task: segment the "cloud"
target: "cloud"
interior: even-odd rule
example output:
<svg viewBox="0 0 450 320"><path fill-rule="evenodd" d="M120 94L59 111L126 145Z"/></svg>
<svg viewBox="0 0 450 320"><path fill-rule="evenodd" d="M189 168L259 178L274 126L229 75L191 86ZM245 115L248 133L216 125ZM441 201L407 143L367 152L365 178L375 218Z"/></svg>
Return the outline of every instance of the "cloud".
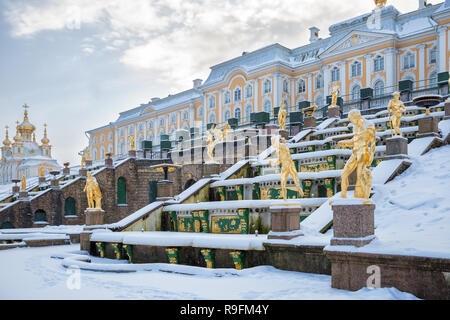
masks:
<svg viewBox="0 0 450 320"><path fill-rule="evenodd" d="M309 36L308 27L317 26L322 29L321 36L326 37L328 27L332 24L369 11L373 8L373 1L364 1L270 0L248 0L244 1L228 0L102 0L57 0L35 1L15 0L7 3L4 15L6 20L12 27L11 34L15 37L31 37L43 31L54 30L67 30L88 27L95 33L89 36L98 50L113 51L119 52L119 62L136 70L143 71L174 88L184 87L187 82L196 77L207 76L208 67L239 55L244 51L251 51L275 42L292 47L297 47L306 43ZM81 47L85 53L90 54L93 50L93 46ZM398 3L412 4L410 0L398 0Z"/></svg>

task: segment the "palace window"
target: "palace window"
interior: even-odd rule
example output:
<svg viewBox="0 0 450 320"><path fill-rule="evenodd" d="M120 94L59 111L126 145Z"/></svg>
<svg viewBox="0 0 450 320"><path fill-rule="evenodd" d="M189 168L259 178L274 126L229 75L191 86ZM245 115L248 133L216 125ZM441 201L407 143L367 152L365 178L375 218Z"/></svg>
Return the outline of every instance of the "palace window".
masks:
<svg viewBox="0 0 450 320"><path fill-rule="evenodd" d="M109 140L113 140L113 132L110 132L109 135Z"/></svg>
<svg viewBox="0 0 450 320"><path fill-rule="evenodd" d="M374 71L376 72L383 71L384 69L384 57L378 56L374 59Z"/></svg>
<svg viewBox="0 0 450 320"><path fill-rule="evenodd" d="M272 101L268 100L264 103L264 112L269 113L269 115L272 115L272 107L271 102Z"/></svg>
<svg viewBox="0 0 450 320"><path fill-rule="evenodd" d="M415 68L415 54L409 53L408 53L404 56L403 61L403 68L406 69Z"/></svg>
<svg viewBox="0 0 450 320"><path fill-rule="evenodd" d="M266 94L270 93L272 89L272 85L270 80L266 80L264 83L264 94Z"/></svg>
<svg viewBox="0 0 450 320"><path fill-rule="evenodd" d="M238 119L238 123L242 122L241 121L241 110L240 108L236 108L235 111L235 118Z"/></svg>
<svg viewBox="0 0 450 320"><path fill-rule="evenodd" d="M134 127L135 126L131 125L129 127L129 135L133 135L134 133Z"/></svg>
<svg viewBox="0 0 450 320"><path fill-rule="evenodd" d="M100 156L100 160L103 160L105 157L105 151L104 146L101 146Z"/></svg>
<svg viewBox="0 0 450 320"><path fill-rule="evenodd" d="M288 80L284 80L283 83L283 92L285 93L289 93L289 84Z"/></svg>
<svg viewBox="0 0 450 320"><path fill-rule="evenodd" d="M234 92L234 101L237 102L241 101L241 97L242 99L241 95L242 93L240 88L236 88Z"/></svg>
<svg viewBox="0 0 450 320"><path fill-rule="evenodd" d="M97 137L94 137L93 142L94 145L98 143Z"/></svg>
<svg viewBox="0 0 450 320"><path fill-rule="evenodd" d="M149 121L148 124L148 128L151 129L153 128L153 121Z"/></svg>
<svg viewBox="0 0 450 320"><path fill-rule="evenodd" d="M185 111L183 113L183 120L188 120L189 116L188 117L188 113L189 112Z"/></svg>
<svg viewBox="0 0 450 320"><path fill-rule="evenodd" d="M334 82L340 81L340 69L336 67L334 67L331 72L331 81Z"/></svg>
<svg viewBox="0 0 450 320"><path fill-rule="evenodd" d="M320 89L323 88L324 84L324 80L322 75L320 73L316 78L316 89Z"/></svg>
<svg viewBox="0 0 450 320"><path fill-rule="evenodd" d="M231 112L228 110L226 110L224 114L224 121L227 122L231 117Z"/></svg>
<svg viewBox="0 0 450 320"><path fill-rule="evenodd" d="M211 109L216 107L216 100L215 96L210 96L209 99L209 106Z"/></svg>
<svg viewBox="0 0 450 320"><path fill-rule="evenodd" d="M362 66L361 62L357 61L351 65L351 69L352 77L356 77L361 76L362 70Z"/></svg>
<svg viewBox="0 0 450 320"><path fill-rule="evenodd" d="M105 136L106 135L102 134L100 139L102 143L105 142Z"/></svg>
<svg viewBox="0 0 450 320"><path fill-rule="evenodd" d="M315 105L319 108L323 107L324 103L324 100L322 95L317 95L315 98L315 102L314 100Z"/></svg>
<svg viewBox="0 0 450 320"><path fill-rule="evenodd" d="M360 95L361 87L359 85L355 85L352 89L351 91L351 95L352 101L356 101L360 100Z"/></svg>
<svg viewBox="0 0 450 320"><path fill-rule="evenodd" d="M215 113L211 113L209 116L209 121L210 125L212 123L216 123L216 118Z"/></svg>
<svg viewBox="0 0 450 320"><path fill-rule="evenodd" d="M436 72L434 72L430 74L429 79L430 86L437 86L438 77L437 76Z"/></svg>
<svg viewBox="0 0 450 320"><path fill-rule="evenodd" d="M246 88L246 95L245 93L246 98L252 98L253 94L253 89L252 85L248 85Z"/></svg>
<svg viewBox="0 0 450 320"><path fill-rule="evenodd" d="M301 79L298 84L298 93L305 93L306 91L306 82L302 79Z"/></svg>
<svg viewBox="0 0 450 320"><path fill-rule="evenodd" d="M164 119L160 119L160 127L163 127L164 125Z"/></svg>
<svg viewBox="0 0 450 320"><path fill-rule="evenodd" d="M171 124L175 124L176 122L176 116L177 115L173 114L171 116Z"/></svg>
<svg viewBox="0 0 450 320"><path fill-rule="evenodd" d="M253 111L253 106L249 104L245 108L245 123L250 122L250 117L252 116L250 116Z"/></svg>
<svg viewBox="0 0 450 320"><path fill-rule="evenodd" d="M111 142L108 146L108 151L109 153L113 153L113 145Z"/></svg>
<svg viewBox="0 0 450 320"><path fill-rule="evenodd" d="M231 103L231 94L228 90L225 94L225 98L224 101L225 99L225 104L227 104Z"/></svg>
<svg viewBox="0 0 450 320"><path fill-rule="evenodd" d="M436 63L437 61L437 48L435 47L431 49L430 54L430 63Z"/></svg>
<svg viewBox="0 0 450 320"><path fill-rule="evenodd" d="M379 97L384 95L384 82L380 80L376 82L374 88L374 93L375 97Z"/></svg>

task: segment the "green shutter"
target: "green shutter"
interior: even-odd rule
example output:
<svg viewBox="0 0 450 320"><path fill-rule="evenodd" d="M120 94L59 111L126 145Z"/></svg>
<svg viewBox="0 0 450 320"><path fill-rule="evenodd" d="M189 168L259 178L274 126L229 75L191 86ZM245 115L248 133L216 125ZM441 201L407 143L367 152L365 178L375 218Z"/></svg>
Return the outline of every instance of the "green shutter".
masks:
<svg viewBox="0 0 450 320"><path fill-rule="evenodd" d="M45 222L46 220L46 215L45 211L41 210L37 210L35 213L35 222Z"/></svg>
<svg viewBox="0 0 450 320"><path fill-rule="evenodd" d="M70 197L65 200L65 216L75 216L76 214L76 212L75 199Z"/></svg>
<svg viewBox="0 0 450 320"><path fill-rule="evenodd" d="M127 204L126 191L126 183L125 179L121 177L121 178L118 179L117 186L117 202L119 205L123 204Z"/></svg>

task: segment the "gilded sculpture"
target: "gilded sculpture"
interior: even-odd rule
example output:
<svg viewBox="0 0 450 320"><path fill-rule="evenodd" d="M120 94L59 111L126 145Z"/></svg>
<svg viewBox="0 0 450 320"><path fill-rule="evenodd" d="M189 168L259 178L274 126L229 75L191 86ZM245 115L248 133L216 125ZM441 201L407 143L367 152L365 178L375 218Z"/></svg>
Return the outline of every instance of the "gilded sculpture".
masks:
<svg viewBox="0 0 450 320"><path fill-rule="evenodd" d="M291 176L301 197L303 197L304 193L299 180L298 173L293 160L292 159L290 151L286 144L285 140L279 136L272 137L272 146L277 150L278 158L276 161L270 161L270 164L273 166L281 165L281 186L282 194L284 201L287 201L287 181L290 175Z"/></svg>
<svg viewBox="0 0 450 320"><path fill-rule="evenodd" d="M337 102L339 94L339 87L336 86L331 93L332 97L331 106L330 104L329 108L334 108L338 107L337 104Z"/></svg>
<svg viewBox="0 0 450 320"><path fill-rule="evenodd" d="M375 155L376 141L376 130L373 124L363 119L359 110L352 110L349 114L349 120L354 125L353 130L353 139L349 141L340 141L339 144L342 147L352 147L353 153L344 168L341 177L341 181L342 198L347 198L347 192L349 183L348 179L351 173L356 169L357 171L357 180L354 195L355 198L369 199L372 185L372 174L369 167L373 161Z"/></svg>
<svg viewBox="0 0 450 320"><path fill-rule="evenodd" d="M280 130L286 130L286 123L287 115L286 106L283 102L280 107L280 109L278 115L279 126Z"/></svg>
<svg viewBox="0 0 450 320"><path fill-rule="evenodd" d="M27 188L25 175L22 175L21 184L21 191L24 192L26 191L26 187Z"/></svg>
<svg viewBox="0 0 450 320"><path fill-rule="evenodd" d="M44 171L44 167L42 165L38 168L38 172L40 177L44 177L45 175Z"/></svg>
<svg viewBox="0 0 450 320"><path fill-rule="evenodd" d="M387 2L387 0L374 0L376 7L376 9L381 9L385 7Z"/></svg>
<svg viewBox="0 0 450 320"><path fill-rule="evenodd" d="M207 136L206 140L207 146L207 153L209 157L211 162L214 161L214 149L216 144L214 138L213 134L212 134L211 130L209 130L206 132Z"/></svg>
<svg viewBox="0 0 450 320"><path fill-rule="evenodd" d="M218 128L214 127L207 131L206 134L207 154L210 159L209 163L214 161L214 150L216 145L222 142L227 141L228 133L231 129L230 124L225 124L227 125L223 126L222 130Z"/></svg>
<svg viewBox="0 0 450 320"><path fill-rule="evenodd" d="M102 194L98 183L95 177L93 177L91 173L88 173L87 176L86 185L83 191L86 193L88 201L88 209L92 209L101 210L102 208L101 209Z"/></svg>
<svg viewBox="0 0 450 320"><path fill-rule="evenodd" d="M134 136L130 136L128 139L130 143L130 150L133 150L131 151L135 150L135 138Z"/></svg>
<svg viewBox="0 0 450 320"><path fill-rule="evenodd" d="M78 153L79 157L80 155L82 159L81 160L81 169L84 169L86 161L86 156L84 152L85 151L82 151Z"/></svg>
<svg viewBox="0 0 450 320"><path fill-rule="evenodd" d="M302 109L302 113L306 116L309 117L313 117L315 112L316 112L318 108L314 103L312 106L305 108Z"/></svg>
<svg viewBox="0 0 450 320"><path fill-rule="evenodd" d="M403 103L400 99L400 93L396 91L393 95L394 99L393 99L389 102L388 109L389 118L391 125L391 133L392 137L397 135L402 136L402 132L400 130L400 126L402 115L403 112L407 110Z"/></svg>

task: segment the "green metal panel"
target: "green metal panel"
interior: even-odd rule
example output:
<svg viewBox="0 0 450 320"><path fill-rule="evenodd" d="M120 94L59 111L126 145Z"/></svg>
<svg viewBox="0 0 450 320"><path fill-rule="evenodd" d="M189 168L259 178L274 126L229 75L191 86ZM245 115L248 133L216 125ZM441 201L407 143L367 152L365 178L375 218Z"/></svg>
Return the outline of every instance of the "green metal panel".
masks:
<svg viewBox="0 0 450 320"><path fill-rule="evenodd" d="M303 113L301 112L291 112L290 115L290 122L291 124L296 123L302 123L303 121Z"/></svg>
<svg viewBox="0 0 450 320"><path fill-rule="evenodd" d="M337 101L337 105L342 107L343 105L343 99L342 97L338 97ZM327 105L331 105L332 98L331 94L330 96L327 96Z"/></svg>
<svg viewBox="0 0 450 320"><path fill-rule="evenodd" d="M14 227L12 223L10 222L5 222L1 225L0 229L14 229Z"/></svg>
<svg viewBox="0 0 450 320"><path fill-rule="evenodd" d="M127 204L126 185L126 180L122 177L118 179L117 184L117 204Z"/></svg>
<svg viewBox="0 0 450 320"><path fill-rule="evenodd" d="M160 136L160 140L163 141L169 141L169 135L163 134Z"/></svg>
<svg viewBox="0 0 450 320"><path fill-rule="evenodd" d="M207 125L207 130L209 130L215 127L217 125L214 123L210 123L208 124Z"/></svg>
<svg viewBox="0 0 450 320"><path fill-rule="evenodd" d="M46 212L43 210L37 210L34 215L34 221L37 222L43 222L47 221L46 216Z"/></svg>
<svg viewBox="0 0 450 320"><path fill-rule="evenodd" d="M449 73L447 72L440 72L442 73L438 73L438 82L439 84L443 83L447 83L449 79Z"/></svg>
<svg viewBox="0 0 450 320"><path fill-rule="evenodd" d="M411 80L401 80L403 81L399 81L399 91L409 91L411 92L413 88L413 81Z"/></svg>
<svg viewBox="0 0 450 320"><path fill-rule="evenodd" d="M149 184L149 203L152 203L156 201L157 195L157 181L150 181Z"/></svg>
<svg viewBox="0 0 450 320"><path fill-rule="evenodd" d="M235 128L238 126L238 119L236 118L230 118L228 121L228 125L229 123L230 127Z"/></svg>
<svg viewBox="0 0 450 320"><path fill-rule="evenodd" d="M65 201L64 212L65 216L72 216L76 215L76 206L75 199L70 197L68 198L66 198Z"/></svg>
<svg viewBox="0 0 450 320"><path fill-rule="evenodd" d="M144 140L143 142L142 140L142 146L141 146L143 150L147 150L152 149L152 141L148 141Z"/></svg>
<svg viewBox="0 0 450 320"><path fill-rule="evenodd" d="M361 100L373 99L373 89L371 88L363 88L362 90L361 88L360 94Z"/></svg>
<svg viewBox="0 0 450 320"><path fill-rule="evenodd" d="M302 110L303 109L311 106L311 102L307 101L303 101L298 103L299 110Z"/></svg>
<svg viewBox="0 0 450 320"><path fill-rule="evenodd" d="M171 141L161 141L161 142L160 146L162 150L170 150L171 148Z"/></svg>

